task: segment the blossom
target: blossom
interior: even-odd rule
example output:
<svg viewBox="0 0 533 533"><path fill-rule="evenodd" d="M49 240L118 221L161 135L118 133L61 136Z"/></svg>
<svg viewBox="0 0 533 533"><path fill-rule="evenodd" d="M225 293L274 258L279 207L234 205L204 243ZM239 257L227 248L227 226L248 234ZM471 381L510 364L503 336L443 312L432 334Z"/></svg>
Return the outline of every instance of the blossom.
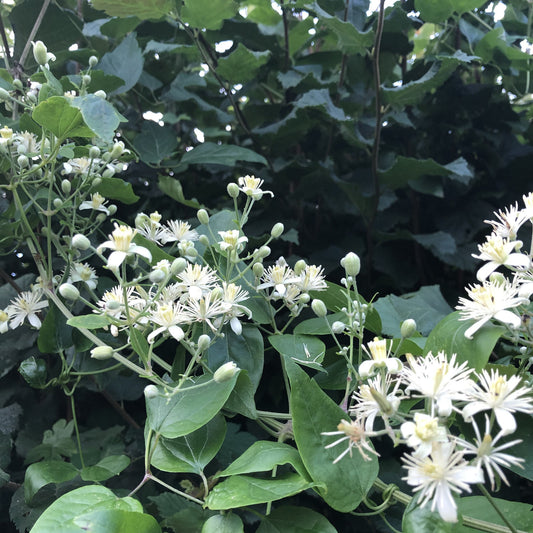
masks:
<svg viewBox="0 0 533 533"><path fill-rule="evenodd" d="M199 322L205 322L210 327L212 331L216 331L217 327L213 324L212 320L223 315L230 310L230 306L222 300L213 292L208 292L197 299L193 298L189 298L187 305L187 310L193 320Z"/></svg>
<svg viewBox="0 0 533 533"><path fill-rule="evenodd" d="M483 483L483 471L478 466L471 466L464 460L462 451L455 451L455 442L434 442L430 456L416 457L412 455L408 455L402 458L408 471L407 476L403 478L410 485L416 487L412 490L419 493L422 508L432 499L431 511L437 510L444 521L451 522L457 522L457 506L453 497L452 492L459 494L463 491L471 492L469 484Z"/></svg>
<svg viewBox="0 0 533 533"><path fill-rule="evenodd" d="M355 420L341 420L337 427L338 431L328 432L322 432L321 434L326 436L335 435L343 435L341 438L326 446L325 449L329 449L345 441L348 441L348 446L333 462L333 464L338 463L348 452L352 458L352 449L356 448L365 461L370 461L371 457L365 452L365 450L378 457L379 453L375 451L368 439L369 436L373 436L373 434L365 430L362 420L357 419Z"/></svg>
<svg viewBox="0 0 533 533"><path fill-rule="evenodd" d="M204 293L210 291L213 286L217 281L217 277L214 271L208 266L201 267L201 265L189 263L184 271L183 271L177 276L189 293L190 297L196 300L200 299Z"/></svg>
<svg viewBox="0 0 533 533"><path fill-rule="evenodd" d="M246 236L240 236L239 230L229 230L227 231L220 231L218 232L222 240L218 242L221 251L234 250L238 253L243 249L248 239Z"/></svg>
<svg viewBox="0 0 533 533"><path fill-rule="evenodd" d="M94 290L96 287L98 278L96 274L94 269L87 263L83 263L74 262L70 269L70 275L67 281L68 283L83 282L91 289Z"/></svg>
<svg viewBox="0 0 533 533"><path fill-rule="evenodd" d="M367 343L367 347L363 347L364 351L373 359L369 360L363 361L359 367L359 374L364 379L373 374L374 371L378 368L386 368L387 372L392 373L398 373L403 367L402 362L397 358L390 358L389 356L392 346L392 342L387 350L387 339L380 340L376 336L373 341Z"/></svg>
<svg viewBox="0 0 533 533"><path fill-rule="evenodd" d="M521 320L519 315L509 310L527 302L528 300L520 295L518 285L505 280L498 280L484 281L482 285L476 284L466 288L468 294L470 299L459 297L459 305L455 307L460 311L461 318L458 320L476 320L476 322L465 331L465 337L470 338L486 323L493 318L508 325L514 329L520 326Z"/></svg>
<svg viewBox="0 0 533 533"><path fill-rule="evenodd" d="M246 307L238 303L248 299L249 297L248 292L237 285L233 283L224 282L222 283L223 293L222 299L229 306L229 310L226 313L226 320L229 320L231 327L235 334L240 335L242 332L242 325L238 317L246 314L248 318L252 318L252 312Z"/></svg>
<svg viewBox="0 0 533 533"><path fill-rule="evenodd" d="M199 234L195 229L191 229L191 225L187 222L178 220L172 220L167 222L167 227L163 228L162 239L163 245L169 242L182 241L195 241L199 239Z"/></svg>
<svg viewBox="0 0 533 533"><path fill-rule="evenodd" d="M472 388L472 382L469 377L472 371L464 361L461 365L456 365L456 354L452 355L448 362L445 352L439 352L436 356L429 352L425 357L415 357L407 353L409 365L402 370L401 379L407 384L406 393L413 390L419 392L421 397L431 399L431 415L434 416L435 406L438 416L450 416L452 409L452 400L466 400L466 393Z"/></svg>
<svg viewBox="0 0 533 533"><path fill-rule="evenodd" d="M419 458L427 457L432 452L432 446L434 442L446 442L448 439L446 428L438 424L438 418L428 415L424 413L416 412L414 416L414 422L410 421L404 422L401 426L401 432L403 437L407 439L407 445L415 449L413 456Z"/></svg>
<svg viewBox="0 0 533 533"><path fill-rule="evenodd" d="M160 225L161 215L156 211L151 213L149 217L143 213L138 214L135 221L138 232L149 240L157 244L163 243L165 233L165 229Z"/></svg>
<svg viewBox="0 0 533 533"><path fill-rule="evenodd" d="M163 303L161 304L157 304L156 310L150 313L150 320L160 326L149 334L147 338L148 342L153 343L156 337L162 333L167 333L180 342L184 338L185 334L183 330L180 326L190 322L190 316L188 312L186 312L183 305L178 303Z"/></svg>
<svg viewBox="0 0 533 533"><path fill-rule="evenodd" d="M523 224L530 218L526 209L518 209L518 205L516 204L509 207L504 211L499 211L494 213L498 220L496 221L485 220L484 222L489 223L493 228L493 234L498 236L503 239L512 241L516 238L518 231Z"/></svg>
<svg viewBox="0 0 533 533"><path fill-rule="evenodd" d="M123 317L127 302L128 308L131 312L132 309L138 311L142 310L146 304L146 300L137 293L132 286L125 289L121 286L116 286L105 292L102 297L97 303L100 310L94 312L102 312L107 315L116 319L119 319Z"/></svg>
<svg viewBox="0 0 533 533"><path fill-rule="evenodd" d="M109 215L109 210L105 205L107 202L103 196L97 192L92 194L91 195L91 201L87 200L81 203L78 209L81 210L86 210L90 209L92 210L104 212L105 214Z"/></svg>
<svg viewBox="0 0 533 533"><path fill-rule="evenodd" d="M63 174L87 174L91 169L91 167L99 163L99 160L95 159L91 159L84 157L70 159L68 162L63 163L64 171L63 169Z"/></svg>
<svg viewBox="0 0 533 533"><path fill-rule="evenodd" d="M38 315L40 310L48 306L48 300L41 300L42 294L41 290L35 291L23 291L7 306L6 311L9 317L10 323L10 328L14 329L18 327L26 320L33 326L36 328L40 328L42 323Z"/></svg>
<svg viewBox="0 0 533 533"><path fill-rule="evenodd" d="M479 255L471 254L476 258L489 261L479 269L477 273L477 278L480 282L486 280L492 272L502 265L520 268L529 268L531 261L526 255L519 253L513 253L514 250L521 246L521 241L517 241L505 239L498 235L492 234L487 238L486 242L478 246L480 253Z"/></svg>
<svg viewBox="0 0 533 533"><path fill-rule="evenodd" d="M525 210L529 219L533 219L533 192L531 192L527 194L529 195L523 195L523 201L525 206Z"/></svg>
<svg viewBox="0 0 533 533"><path fill-rule="evenodd" d="M30 155L35 155L39 153L41 148L41 142L37 140L36 135L27 131L15 133L13 137L13 146L17 152Z"/></svg>
<svg viewBox="0 0 533 533"><path fill-rule="evenodd" d="M467 422L478 412L486 410L493 410L497 423L506 435L516 431L516 421L512 413L516 412L533 413L533 396L531 396L531 389L527 387L518 387L521 380L519 376L515 375L508 377L504 375L500 375L498 370L491 369L490 373L485 369L478 375L480 383L475 383L469 392L468 397L469 402L462 410L463 416Z"/></svg>
<svg viewBox="0 0 533 533"><path fill-rule="evenodd" d="M283 257L280 257L276 262L276 264L268 267L262 277L263 283L257 286L257 289L260 290L272 287L274 287L273 296L284 296L287 290L287 285L292 283L295 277L295 273L288 265Z"/></svg>
<svg viewBox="0 0 533 533"><path fill-rule="evenodd" d="M239 190L254 200L260 200L264 194L269 194L273 197L274 195L272 191L266 191L260 190L264 180L259 179L254 176L247 175L238 179Z"/></svg>
<svg viewBox="0 0 533 533"><path fill-rule="evenodd" d="M8 331L9 327L9 314L4 310L0 310L0 334L5 333Z"/></svg>
<svg viewBox="0 0 533 533"><path fill-rule="evenodd" d="M323 267L314 265L306 265L305 269L298 276L291 280L302 292L306 292L316 290L325 290L327 287L324 277L323 271Z"/></svg>
<svg viewBox="0 0 533 533"><path fill-rule="evenodd" d="M152 257L150 252L147 248L134 244L132 240L137 230L133 230L131 227L124 225L119 226L119 225L115 223L115 229L109 237L110 240L106 241L97 248L100 253L103 248L108 248L113 250L108 259L108 267L113 270L118 268L129 254L136 254L142 256L150 262Z"/></svg>
<svg viewBox="0 0 533 533"><path fill-rule="evenodd" d="M476 422L472 418L472 423L476 436L474 444L460 438L455 439L465 450L465 454L475 454L475 458L472 464L481 466L489 477L491 484L491 489L495 491L495 473L510 487L509 483L500 466L508 468L512 466L517 466L522 467L523 459L502 452L502 451L522 442L519 438L496 447L497 443L504 434L501 430L493 440L490 434L490 426L489 417L485 415L485 432L482 439Z"/></svg>

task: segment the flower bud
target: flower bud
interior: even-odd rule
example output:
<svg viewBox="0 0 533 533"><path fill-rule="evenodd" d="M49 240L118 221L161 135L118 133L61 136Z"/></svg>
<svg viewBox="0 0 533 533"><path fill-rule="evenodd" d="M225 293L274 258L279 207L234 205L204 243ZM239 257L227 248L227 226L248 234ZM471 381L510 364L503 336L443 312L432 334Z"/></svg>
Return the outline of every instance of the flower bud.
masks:
<svg viewBox="0 0 533 533"><path fill-rule="evenodd" d="M507 282L506 277L500 272L492 272L489 277L489 281L494 284L503 285Z"/></svg>
<svg viewBox="0 0 533 533"><path fill-rule="evenodd" d="M117 207L115 204L110 204L108 207L108 211L111 216L115 214L116 214L118 208Z"/></svg>
<svg viewBox="0 0 533 533"><path fill-rule="evenodd" d="M0 101L10 101L11 99L9 92L3 88L0 88Z"/></svg>
<svg viewBox="0 0 533 533"><path fill-rule="evenodd" d="M101 153L100 148L96 146L91 146L91 148L89 150L89 157L92 159L99 158Z"/></svg>
<svg viewBox="0 0 533 533"><path fill-rule="evenodd" d="M151 283L158 284L165 280L167 276L167 275L163 270L159 269L154 269L156 270L151 271L149 275L149 279Z"/></svg>
<svg viewBox="0 0 533 533"><path fill-rule="evenodd" d="M355 277L359 274L360 270L360 260L357 254L353 253L354 252L349 252L340 262L342 267L345 269L347 276Z"/></svg>
<svg viewBox="0 0 533 533"><path fill-rule="evenodd" d="M17 160L17 164L22 168L27 168L29 165L29 160L27 156L23 154L22 154L18 156Z"/></svg>
<svg viewBox="0 0 533 533"><path fill-rule="evenodd" d="M94 95L100 98L105 100L107 96L106 92L102 90L99 90L95 92Z"/></svg>
<svg viewBox="0 0 533 533"><path fill-rule="evenodd" d="M96 217L96 222L101 223L103 223L106 219L106 214L104 213L99 213Z"/></svg>
<svg viewBox="0 0 533 533"><path fill-rule="evenodd" d="M417 325L415 320L413 319L407 319L402 322L400 330L401 330L401 334L402 338L407 338L412 336L416 333L417 329Z"/></svg>
<svg viewBox="0 0 533 533"><path fill-rule="evenodd" d="M72 239L71 244L73 248L75 248L79 250L86 250L90 247L90 243L89 239L85 236L81 234L77 234L72 237Z"/></svg>
<svg viewBox="0 0 533 533"><path fill-rule="evenodd" d="M235 374L240 370L234 361L229 361L217 369L214 374L213 378L216 383L221 383L232 379Z"/></svg>
<svg viewBox="0 0 533 533"><path fill-rule="evenodd" d="M257 257L262 258L266 258L271 253L271 249L268 246L264 245L262 246L261 246L257 252Z"/></svg>
<svg viewBox="0 0 533 533"><path fill-rule="evenodd" d="M97 65L98 61L98 57L97 57L93 55L92 57L91 55L88 62L90 67L93 68Z"/></svg>
<svg viewBox="0 0 533 533"><path fill-rule="evenodd" d="M62 191L65 195L69 195L71 191L71 183L68 179L64 179L61 183L61 187Z"/></svg>
<svg viewBox="0 0 533 533"><path fill-rule="evenodd" d="M227 192L230 197L234 199L238 197L239 193L239 188L237 184L232 182L227 185Z"/></svg>
<svg viewBox="0 0 533 533"><path fill-rule="evenodd" d="M91 82L91 76L86 74L82 76L82 81L85 86L89 85Z"/></svg>
<svg viewBox="0 0 533 533"><path fill-rule="evenodd" d="M108 178L106 179L112 178L115 174L116 173L114 169L108 167L103 171L102 176L104 178Z"/></svg>
<svg viewBox="0 0 533 533"><path fill-rule="evenodd" d="M317 316L318 317L325 317L327 314L327 310L326 306L322 300L318 299L314 299L311 303L311 307L313 311Z"/></svg>
<svg viewBox="0 0 533 533"><path fill-rule="evenodd" d="M211 338L206 334L202 334L198 339L198 352L202 352L206 351L209 347L211 342Z"/></svg>
<svg viewBox="0 0 533 533"><path fill-rule="evenodd" d="M97 187L102 183L102 179L99 177L95 177L92 181L92 185L93 187Z"/></svg>
<svg viewBox="0 0 533 533"><path fill-rule="evenodd" d="M335 334L339 334L345 331L347 325L340 321L336 321L332 323L331 328L333 333Z"/></svg>
<svg viewBox="0 0 533 533"><path fill-rule="evenodd" d="M205 235L200 235L199 238L199 243L200 243L205 246L209 246L209 240L207 236Z"/></svg>
<svg viewBox="0 0 533 533"><path fill-rule="evenodd" d="M209 223L209 216L206 210L204 209L199 209L197 213L197 217L200 223L206 225L210 224Z"/></svg>
<svg viewBox="0 0 533 533"><path fill-rule="evenodd" d="M36 62L41 66L47 65L49 58L47 49L43 42L39 40L36 42L32 42L33 48L33 54Z"/></svg>
<svg viewBox="0 0 533 533"><path fill-rule="evenodd" d="M91 352L91 358L97 359L100 360L107 360L113 357L114 349L109 346L105 345L107 346L98 346L92 349Z"/></svg>
<svg viewBox="0 0 533 533"><path fill-rule="evenodd" d="M63 201L59 198L55 198L53 201L53 205L55 209L60 209L63 205Z"/></svg>
<svg viewBox="0 0 533 533"><path fill-rule="evenodd" d="M75 301L79 298L80 294L78 289L73 285L69 283L63 283L59 288L59 292L63 298L64 298L68 300Z"/></svg>
<svg viewBox="0 0 533 533"><path fill-rule="evenodd" d="M121 141L119 141L114 144L110 154L111 155L111 159L117 159L124 153L125 147L124 143Z"/></svg>
<svg viewBox="0 0 533 533"><path fill-rule="evenodd" d="M298 303L305 304L307 304L311 299L310 295L307 293L302 293L298 298Z"/></svg>
<svg viewBox="0 0 533 533"><path fill-rule="evenodd" d="M274 238L279 238L282 234L284 231L284 226L282 223L278 222L273 227L271 231L271 236Z"/></svg>
<svg viewBox="0 0 533 533"><path fill-rule="evenodd" d="M172 263L170 269L171 274L173 275L177 275L184 271L185 270L187 266L187 262L184 258L180 257L181 258L176 258Z"/></svg>
<svg viewBox="0 0 533 533"><path fill-rule="evenodd" d="M17 78L13 80L13 86L16 90L21 91L23 90L23 85L21 80Z"/></svg>
<svg viewBox="0 0 533 533"><path fill-rule="evenodd" d="M294 269L293 269L296 275L300 275L305 269L307 265L305 261L303 260L298 260L295 264Z"/></svg>
<svg viewBox="0 0 533 533"><path fill-rule="evenodd" d="M252 269L254 274L257 278L261 278L263 276L264 272L264 267L262 263L258 262L256 262L255 264L254 262Z"/></svg>
<svg viewBox="0 0 533 533"><path fill-rule="evenodd" d="M155 385L152 384L148 385L144 388L144 394L146 399L150 399L155 398L160 395L159 394L159 390L158 389Z"/></svg>

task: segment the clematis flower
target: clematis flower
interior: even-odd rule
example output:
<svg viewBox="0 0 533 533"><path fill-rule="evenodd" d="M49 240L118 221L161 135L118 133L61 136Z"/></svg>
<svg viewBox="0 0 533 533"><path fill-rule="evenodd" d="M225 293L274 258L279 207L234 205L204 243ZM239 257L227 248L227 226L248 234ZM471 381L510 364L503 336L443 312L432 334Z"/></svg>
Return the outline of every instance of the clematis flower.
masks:
<svg viewBox="0 0 533 533"><path fill-rule="evenodd" d="M325 449L329 449L336 446L341 443L347 441L349 446L333 461L333 464L337 463L348 453L351 458L353 448L357 449L361 456L366 461L370 461L371 457L365 452L368 452L379 457L379 453L375 451L368 438L375 435L366 431L362 420L357 419L355 420L341 420L337 427L338 431L328 432L322 432L321 434L326 436L337 435L342 435L341 438L326 446Z"/></svg>
<svg viewBox="0 0 533 533"><path fill-rule="evenodd" d="M314 265L307 265L298 277L293 278L291 282L295 284L302 292L306 292L318 290L318 291L327 289L327 285L324 278L323 267Z"/></svg>
<svg viewBox="0 0 533 533"><path fill-rule="evenodd" d="M254 176L247 175L238 179L239 190L248 196L252 197L253 200L260 200L264 194L270 194L273 198L274 194L270 191L266 191L260 190L264 180L259 179Z"/></svg>
<svg viewBox="0 0 533 533"><path fill-rule="evenodd" d="M421 458L426 457L431 454L433 442L447 442L448 438L446 428L438 424L438 418L428 415L424 413L416 412L414 416L414 422L410 421L404 422L401 426L401 431L402 435L407 441L407 445L415 449L412 457Z"/></svg>
<svg viewBox="0 0 533 533"><path fill-rule="evenodd" d="M5 333L8 331L9 327L9 314L4 310L0 310L0 335L1 333Z"/></svg>
<svg viewBox="0 0 533 533"><path fill-rule="evenodd" d="M81 210L92 210L104 212L107 215L109 215L109 210L105 205L107 202L103 196L97 192L92 194L91 195L91 200L87 200L81 203L78 209Z"/></svg>
<svg viewBox="0 0 533 533"><path fill-rule="evenodd" d="M163 245L169 242L194 241L199 240L199 234L195 229L191 229L191 225L187 222L178 220L171 220L167 222L167 227L163 227L162 239Z"/></svg>
<svg viewBox="0 0 533 533"><path fill-rule="evenodd" d="M498 220L496 221L485 220L484 222L490 224L493 228L493 234L500 237L505 240L512 241L516 239L518 231L523 224L530 218L526 209L518 209L518 203L505 209L505 211L500 210L500 211L494 213Z"/></svg>
<svg viewBox="0 0 533 533"><path fill-rule="evenodd" d="M389 358L392 343L387 350L387 339L380 340L376 336L373 341L367 343L367 346L362 348L372 359L363 361L359 367L359 375L364 379L371 375L379 368L386 368L388 373L398 373L403 367L402 362L397 358Z"/></svg>
<svg viewBox="0 0 533 533"><path fill-rule="evenodd" d="M146 248L135 244L132 240L136 232L131 227L124 225L120 226L115 222L115 229L109 237L110 240L106 241L98 247L98 252L101 253L102 249L108 248L113 250L108 259L108 268L115 270L120 266L127 256L133 254L140 255L150 262L152 258L150 251Z"/></svg>
<svg viewBox="0 0 533 533"><path fill-rule="evenodd" d="M35 328L40 328L42 323L38 315L40 310L48 306L48 300L41 300L42 294L41 290L35 291L26 291L22 292L7 306L6 311L9 317L10 323L10 328L14 329L18 327L26 320Z"/></svg>
<svg viewBox="0 0 533 533"><path fill-rule="evenodd" d="M151 321L160 326L150 333L147 338L149 343L153 343L158 335L166 332L178 341L183 340L185 334L181 326L190 322L191 318L188 312L185 311L184 306L178 303L166 304L168 303L157 304L156 310L151 312L150 317Z"/></svg>
<svg viewBox="0 0 533 533"><path fill-rule="evenodd" d="M224 251L230 250L234 250L239 254L243 249L248 240L247 236L240 236L239 230L229 230L227 231L220 231L218 232L222 240L218 243L221 250Z"/></svg>
<svg viewBox="0 0 533 533"><path fill-rule="evenodd" d="M283 257L280 257L276 262L276 264L268 267L262 277L263 282L255 288L259 290L274 287L273 296L283 297L287 290L287 285L292 284L295 277L296 277L294 272L288 265ZM298 288L298 293L300 292Z"/></svg>
<svg viewBox="0 0 533 533"><path fill-rule="evenodd" d="M67 281L68 283L83 282L91 289L94 290L97 285L98 276L96 274L94 269L87 263L83 263L74 262L70 269L70 275Z"/></svg>
<svg viewBox="0 0 533 533"><path fill-rule="evenodd" d="M217 280L217 277L214 271L208 266L201 267L201 265L189 263L184 271L179 274L178 278L182 283L192 299L198 300L206 293L212 289Z"/></svg>

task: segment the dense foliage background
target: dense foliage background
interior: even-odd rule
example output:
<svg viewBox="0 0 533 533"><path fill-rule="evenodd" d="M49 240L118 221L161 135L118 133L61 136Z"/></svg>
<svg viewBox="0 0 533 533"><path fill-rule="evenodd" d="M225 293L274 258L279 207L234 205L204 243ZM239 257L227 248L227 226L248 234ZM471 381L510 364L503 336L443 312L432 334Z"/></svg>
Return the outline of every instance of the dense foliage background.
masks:
<svg viewBox="0 0 533 533"><path fill-rule="evenodd" d="M131 184L134 194L119 206L117 218L132 223L136 213L158 211L166 218L193 218L199 206L216 210L230 205L225 185L245 173L260 176L275 198L264 198L249 227L257 235L268 233L275 222L282 221L287 229L276 251L293 263L301 256L324 266L334 279L341 276L337 261L349 250L355 250L364 261L358 288L365 297L404 293L437 284L452 307L465 284L473 280L474 253L493 210L515 201L530 190L533 155L531 55L533 4L525 0L494 2L475 0L407 0L369 5L368 0L234 0L152 0L141 2L106 0L20 0L0 5L4 68L0 72L0 87L12 92L14 78L26 85L44 81L41 74L28 78L36 69L29 41L42 40L57 59L49 65L66 92L94 54L100 60L91 73L90 91L104 90L123 117L119 135L134 156L123 179ZM55 485L27 506L20 488L26 466L39 459L75 456L71 404L58 389L34 390L17 373L19 362L38 352L34 330L22 336L12 331L0 338L0 467L11 475L2 488L0 515L2 531L25 531L57 494ZM131 456L134 465L121 476L121 484L136 485L135 459L143 456L143 384L118 375L111 378L87 380L76 392L84 445L101 458L112 452ZM10 226L9 196L0 199L1 302L3 306L36 270ZM172 531L176 502L162 498L152 486L143 496ZM18 129L32 129L30 116L2 105L0 123ZM252 437L236 419L234 449L245 450ZM344 518L325 511L341 531L351 531ZM368 518L354 518L373 528L379 531L383 524ZM181 517L193 517L200 510L183 508ZM268 401L281 403L272 384ZM61 493L73 488L67 482L56 489ZM525 485L524 502L532 488ZM47 362L53 375L53 356Z"/></svg>

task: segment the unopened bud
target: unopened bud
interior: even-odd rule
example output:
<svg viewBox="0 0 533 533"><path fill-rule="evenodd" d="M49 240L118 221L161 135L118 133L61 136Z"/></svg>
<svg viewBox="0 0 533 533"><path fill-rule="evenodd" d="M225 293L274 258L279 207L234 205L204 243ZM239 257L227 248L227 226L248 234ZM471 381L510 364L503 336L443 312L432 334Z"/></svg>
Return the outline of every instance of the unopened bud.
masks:
<svg viewBox="0 0 533 533"><path fill-rule="evenodd" d="M311 307L313 311L317 316L318 317L325 317L327 314L327 310L326 306L322 300L318 299L314 299L311 303Z"/></svg>
<svg viewBox="0 0 533 533"><path fill-rule="evenodd" d="M342 267L345 269L347 276L355 277L359 274L360 270L360 260L357 254L353 253L354 252L349 252L340 262Z"/></svg>
<svg viewBox="0 0 533 533"><path fill-rule="evenodd" d="M21 80L17 78L13 80L13 86L16 90L21 91L23 90L23 84Z"/></svg>
<svg viewBox="0 0 533 533"><path fill-rule="evenodd" d="M106 214L102 212L98 214L95 219L97 223L103 223L106 219Z"/></svg>
<svg viewBox="0 0 533 533"><path fill-rule="evenodd" d="M213 378L216 383L221 383L229 380L233 378L234 376L239 370L235 362L231 361L226 363L217 369L214 374Z"/></svg>
<svg viewBox="0 0 533 533"><path fill-rule="evenodd" d="M91 350L91 358L99 360L107 360L113 357L114 349L109 346L97 346Z"/></svg>
<svg viewBox="0 0 533 533"><path fill-rule="evenodd" d="M148 385L144 388L144 394L146 399L150 399L155 398L160 395L159 394L159 390L158 389L155 385L152 384Z"/></svg>
<svg viewBox="0 0 533 533"><path fill-rule="evenodd" d="M271 251L271 250L268 246L264 245L262 246L261 246L257 252L257 256L260 258L265 258L270 255Z"/></svg>
<svg viewBox="0 0 533 533"><path fill-rule="evenodd" d="M181 258L176 258L172 263L170 269L171 274L173 275L177 275L184 271L186 268L188 263L187 262L184 258L180 257Z"/></svg>
<svg viewBox="0 0 533 533"><path fill-rule="evenodd" d="M331 328L333 333L338 334L339 334L345 331L347 325L340 321L336 321L332 323Z"/></svg>
<svg viewBox="0 0 533 533"><path fill-rule="evenodd" d="M71 183L68 179L64 179L63 181L62 179L61 186L62 192L66 195L70 194L71 190Z"/></svg>
<svg viewBox="0 0 533 533"><path fill-rule="evenodd" d="M198 241L199 239L199 243L205 246L209 246L209 240L207 236L205 235L200 235Z"/></svg>
<svg viewBox="0 0 533 533"><path fill-rule="evenodd" d="M206 225L210 224L209 223L209 216L206 210L204 209L199 209L197 213L197 217L200 223Z"/></svg>
<svg viewBox="0 0 533 533"><path fill-rule="evenodd" d="M90 243L89 239L85 236L81 234L77 234L72 237L72 239L71 244L73 248L75 248L79 250L86 250L90 247Z"/></svg>
<svg viewBox="0 0 533 533"><path fill-rule="evenodd" d="M305 269L307 265L305 261L303 260L298 260L295 264L294 269L293 269L296 275L300 275Z"/></svg>
<svg viewBox="0 0 533 533"><path fill-rule="evenodd" d="M144 213L138 213L135 218L135 226L136 228L140 228L147 224L150 224L150 217Z"/></svg>
<svg viewBox="0 0 533 533"><path fill-rule="evenodd" d="M258 262L256 262L255 264L254 262L252 269L254 274L257 278L261 278L263 276L264 272L264 267L262 263Z"/></svg>
<svg viewBox="0 0 533 533"><path fill-rule="evenodd" d="M198 339L198 352L202 352L206 351L209 347L211 342L211 338L206 334L202 334Z"/></svg>
<svg viewBox="0 0 533 533"><path fill-rule="evenodd" d="M86 74L82 76L82 81L85 86L89 85L91 82L91 76Z"/></svg>
<svg viewBox="0 0 533 533"><path fill-rule="evenodd" d="M307 293L302 293L298 298L298 302L302 304L308 304L311 299L310 295Z"/></svg>
<svg viewBox="0 0 533 533"><path fill-rule="evenodd" d="M111 216L115 214L116 214L118 208L117 207L115 204L110 204L108 207L108 211Z"/></svg>
<svg viewBox="0 0 533 533"><path fill-rule="evenodd" d="M99 158L101 153L100 148L96 146L91 146L91 148L89 150L89 157L92 159Z"/></svg>
<svg viewBox="0 0 533 533"><path fill-rule="evenodd" d="M59 292L64 298L68 300L75 301L79 298L80 294L78 289L73 285L69 283L63 283L59 288Z"/></svg>
<svg viewBox="0 0 533 533"><path fill-rule="evenodd" d="M94 95L100 98L105 100L107 96L106 92L102 90L97 90L99 91L95 91Z"/></svg>
<svg viewBox="0 0 533 533"><path fill-rule="evenodd" d="M230 197L234 199L238 197L239 193L239 188L237 184L232 182L227 185L227 192Z"/></svg>
<svg viewBox="0 0 533 533"><path fill-rule="evenodd" d="M10 101L11 99L9 92L3 88L0 88L0 101Z"/></svg>
<svg viewBox="0 0 533 533"><path fill-rule="evenodd" d="M107 179L112 178L115 174L116 173L114 169L114 168L107 167L102 173L102 177Z"/></svg>
<svg viewBox="0 0 533 533"><path fill-rule="evenodd" d="M411 337L416 333L417 329L417 325L415 320L413 319L407 319L402 322L401 327L400 329L402 338L407 338Z"/></svg>
<svg viewBox="0 0 533 533"><path fill-rule="evenodd" d="M507 280L505 276L500 272L492 272L489 277L489 281L494 284L503 285L507 282Z"/></svg>
<svg viewBox="0 0 533 533"><path fill-rule="evenodd" d="M43 42L39 40L36 42L32 42L33 48L33 54L36 62L41 66L45 66L48 62L48 52L46 47Z"/></svg>
<svg viewBox="0 0 533 533"><path fill-rule="evenodd" d="M98 58L97 57L93 55L92 57L91 55L88 62L90 67L92 68L96 66L98 62Z"/></svg>
<svg viewBox="0 0 533 533"><path fill-rule="evenodd" d="M284 226L282 223L278 222L273 227L271 231L271 236L274 238L279 238L282 234L284 230Z"/></svg>
<svg viewBox="0 0 533 533"><path fill-rule="evenodd" d="M27 168L29 165L29 160L27 156L23 154L22 154L18 156L17 160L17 164L22 168Z"/></svg>
<svg viewBox="0 0 533 533"><path fill-rule="evenodd" d="M151 271L149 275L149 279L151 283L159 284L160 283L166 279L167 275L163 270L159 269L154 269L156 270Z"/></svg>
<svg viewBox="0 0 533 533"><path fill-rule="evenodd" d="M97 176L92 181L92 185L93 187L97 187L102 183L102 179L101 178Z"/></svg>
<svg viewBox="0 0 533 533"><path fill-rule="evenodd" d="M117 159L123 154L125 147L124 143L121 141L117 141L114 145L111 151L111 159Z"/></svg>
<svg viewBox="0 0 533 533"><path fill-rule="evenodd" d="M53 201L53 205L55 209L59 209L62 207L63 203L63 201L59 198L55 198Z"/></svg>

